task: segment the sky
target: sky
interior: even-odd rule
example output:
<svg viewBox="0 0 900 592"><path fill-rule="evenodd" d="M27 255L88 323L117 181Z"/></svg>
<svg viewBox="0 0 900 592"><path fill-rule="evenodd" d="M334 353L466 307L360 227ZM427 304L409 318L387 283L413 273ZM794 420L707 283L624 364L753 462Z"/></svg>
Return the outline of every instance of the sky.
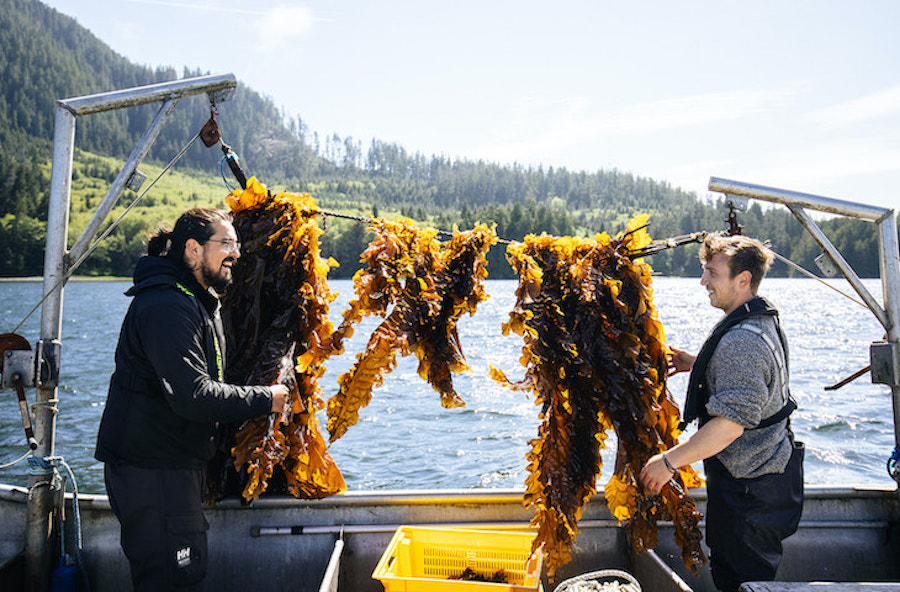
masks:
<svg viewBox="0 0 900 592"><path fill-rule="evenodd" d="M335 134L361 142L365 153L373 139L400 145L413 154L590 171L615 169L666 182L705 197L712 176L900 210L900 3L895 0L648 0L644 1L422 0L254 0L44 0L47 4L74 18L118 53L139 65L197 69L214 74L229 73L323 137ZM228 119L219 121L227 138Z"/></svg>

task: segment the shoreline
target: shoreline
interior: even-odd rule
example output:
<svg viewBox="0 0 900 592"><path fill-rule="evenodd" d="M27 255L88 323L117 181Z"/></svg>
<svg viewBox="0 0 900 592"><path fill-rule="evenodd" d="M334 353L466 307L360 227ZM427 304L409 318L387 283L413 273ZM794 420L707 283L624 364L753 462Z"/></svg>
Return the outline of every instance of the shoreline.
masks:
<svg viewBox="0 0 900 592"><path fill-rule="evenodd" d="M73 276L66 281L71 282L114 281L131 281L132 277L108 276ZM0 277L0 283L9 282L43 282L44 278L41 276L27 276L25 277Z"/></svg>

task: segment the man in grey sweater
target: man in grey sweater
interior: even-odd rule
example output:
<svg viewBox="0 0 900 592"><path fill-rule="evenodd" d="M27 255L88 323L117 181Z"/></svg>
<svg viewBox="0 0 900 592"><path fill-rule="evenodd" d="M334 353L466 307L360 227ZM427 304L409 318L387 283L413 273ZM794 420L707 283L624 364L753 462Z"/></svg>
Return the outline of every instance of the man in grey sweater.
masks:
<svg viewBox="0 0 900 592"><path fill-rule="evenodd" d="M671 373L691 370L684 415L685 424L699 418L699 429L689 439L650 459L639 474L643 487L657 494L681 467L703 459L707 482L707 543L710 548L712 577L719 591L736 592L743 582L773 580L782 555L782 541L796 531L802 510L803 492L803 444L794 441L788 416L796 408L788 389L788 347L780 327L777 310L765 299L757 296L758 288L772 260L772 254L758 241L741 236L712 235L705 240L699 255L705 269L700 283L707 289L712 306L722 309L726 315L713 329L697 356L672 347Z"/></svg>

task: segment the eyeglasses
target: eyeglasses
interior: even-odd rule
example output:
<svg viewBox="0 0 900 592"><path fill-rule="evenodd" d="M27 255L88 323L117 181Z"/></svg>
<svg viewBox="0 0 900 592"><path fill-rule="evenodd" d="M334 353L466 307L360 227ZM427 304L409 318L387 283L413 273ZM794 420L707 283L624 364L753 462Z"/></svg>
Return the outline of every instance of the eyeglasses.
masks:
<svg viewBox="0 0 900 592"><path fill-rule="evenodd" d="M236 241L232 239L214 239L210 238L207 242L215 242L223 244L227 251L240 252L241 246L240 241Z"/></svg>

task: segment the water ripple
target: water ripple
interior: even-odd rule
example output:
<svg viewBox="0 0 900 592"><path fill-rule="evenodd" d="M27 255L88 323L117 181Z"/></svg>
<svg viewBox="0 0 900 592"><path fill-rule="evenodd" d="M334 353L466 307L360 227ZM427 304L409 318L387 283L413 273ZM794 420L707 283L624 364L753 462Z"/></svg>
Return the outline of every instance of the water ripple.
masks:
<svg viewBox="0 0 900 592"><path fill-rule="evenodd" d="M461 409L443 409L438 394L418 376L415 356L404 358L374 393L371 404L360 411L360 422L329 448L352 489L508 487L523 487L527 471L525 456L537 431L539 410L530 395L505 389L490 378L487 369L493 364L513 380L522 379L520 336L503 336L500 329L514 303L514 281L487 281L490 297L473 317L463 317L459 324L460 341L472 371L454 377L455 387L468 406ZM864 377L838 391L824 391L824 386L835 383L868 363L868 344L881 338L883 330L868 311L810 280L766 279L761 291L781 309L783 325L791 344L791 389L800 406L791 420L798 438L807 444L806 483L833 486L894 485L883 466L894 445L890 391ZM73 282L66 288L57 448L76 472L82 492L103 492L102 465L92 458L97 426L103 409L120 322L130 300L122 295L129 284L124 282ZM696 352L721 313L709 306L708 297L695 278L655 278L654 296L668 341L676 346ZM41 296L40 282L0 282L0 331L11 330ZM365 318L347 344L347 354L329 361L320 383L325 399L337 392L336 377L349 369L381 318ZM24 439L14 396L0 397L0 464L24 454ZM330 286L341 294L331 307L333 320L337 321L353 290L349 281L332 281ZM28 468L22 463L0 473L0 481L26 485ZM599 487L605 482L615 461L616 439L613 434L602 454L604 470ZM668 387L680 405L683 401L688 376L681 374L671 378ZM39 318L31 318L21 332L33 344L38 340ZM878 282L865 281L871 292L880 293ZM324 427L324 411L318 418Z"/></svg>

